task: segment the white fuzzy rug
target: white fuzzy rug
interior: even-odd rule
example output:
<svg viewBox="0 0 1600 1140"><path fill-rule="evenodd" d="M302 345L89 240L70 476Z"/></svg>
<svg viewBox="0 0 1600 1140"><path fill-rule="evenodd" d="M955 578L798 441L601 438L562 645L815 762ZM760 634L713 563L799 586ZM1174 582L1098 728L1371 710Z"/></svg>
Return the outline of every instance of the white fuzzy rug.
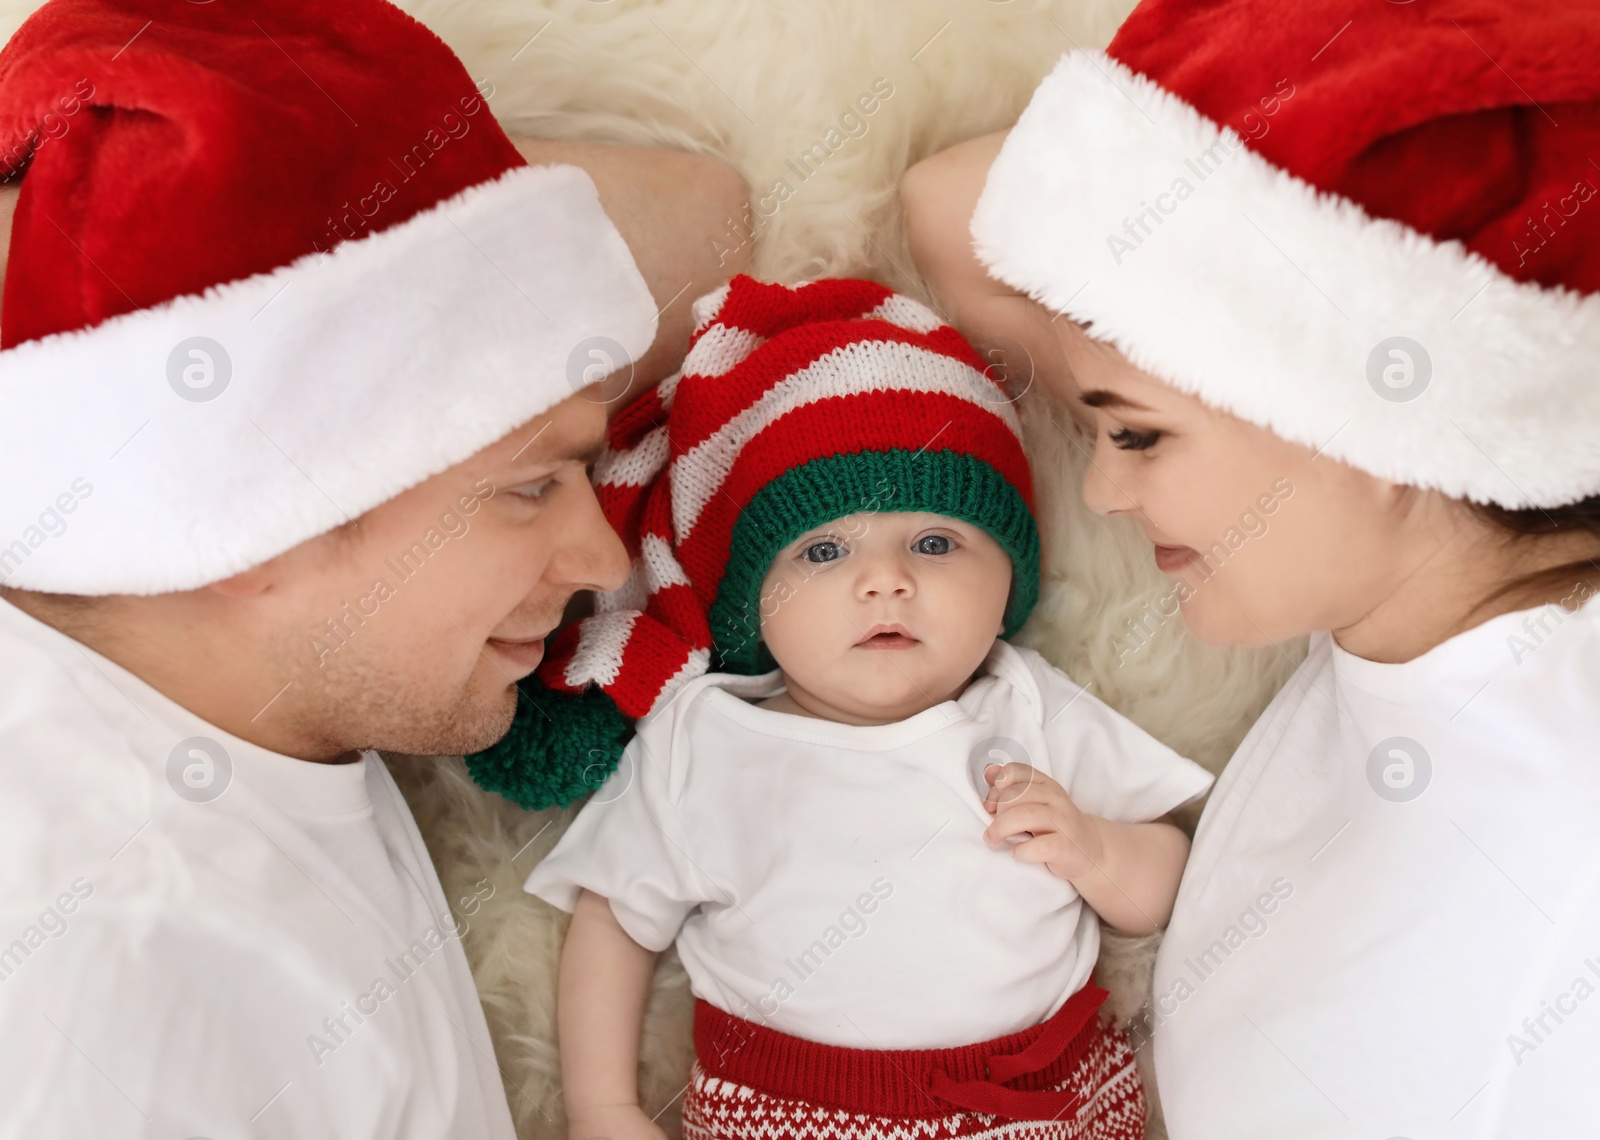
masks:
<svg viewBox="0 0 1600 1140"><path fill-rule="evenodd" d="M440 33L496 92L490 104L514 133L675 146L721 157L744 174L756 206L754 224L732 218L723 246L755 238L753 273L771 280L858 273L925 297L907 256L898 218L896 183L907 165L952 143L1011 124L1054 59L1073 46L1104 46L1133 0L674 0L642 1L410 0L404 5ZM1217 771L1304 651L1215 651L1197 643L1176 619L1159 627L1144 647L1118 664L1128 625L1164 590L1146 541L1130 526L1109 524L1083 509L1078 491L1086 456L1066 434L1066 418L1024 399L1025 422L1040 485L1048 583L1023 639L1159 738ZM521 881L564 829L568 813L527 814L473 789L458 762L408 761L395 766L432 846L450 897L472 899L485 878L496 892L473 918L466 942L490 1017L516 1120L526 1138L563 1136L554 1023L554 976L566 918L519 890ZM676 1137L679 1096L691 1062L690 999L683 970L670 952L662 958L646 1025L641 1076L643 1102ZM1098 974L1122 1014L1131 1015L1145 1000L1156 939L1107 939ZM894 91L861 126L840 121L857 98L885 79Z"/></svg>
<svg viewBox="0 0 1600 1140"><path fill-rule="evenodd" d="M755 239L755 274L774 280L857 273L921 296L899 228L895 186L905 166L949 144L1009 125L1054 60L1071 46L1104 46L1133 0L408 0L402 3L458 51L474 77L494 85L490 105L512 133L678 147L721 157L743 172L762 217L730 219L724 247ZM1088 515L1077 494L1085 458L1051 409L1023 401L1040 490L1048 579L1040 605L1023 638L1156 736L1217 771L1303 651L1216 651L1197 644L1176 619L1159 627L1143 648L1118 664L1129 622L1161 593L1164 582L1138 532ZM475 790L459 760L394 759L392 763L431 847L447 892L470 927L465 943L482 992L516 1121L524 1139L564 1137L554 1032L554 978L566 917L520 891L521 882L566 826L567 812L526 813ZM646 1023L641 1079L643 1102L676 1137L678 1100L691 1062L690 1001L683 971L670 952L662 958ZM1107 940L1099 974L1123 1015L1144 1001L1155 940ZM0 34L8 36L35 3L0 0ZM869 117L841 119L877 82L881 103Z"/></svg>

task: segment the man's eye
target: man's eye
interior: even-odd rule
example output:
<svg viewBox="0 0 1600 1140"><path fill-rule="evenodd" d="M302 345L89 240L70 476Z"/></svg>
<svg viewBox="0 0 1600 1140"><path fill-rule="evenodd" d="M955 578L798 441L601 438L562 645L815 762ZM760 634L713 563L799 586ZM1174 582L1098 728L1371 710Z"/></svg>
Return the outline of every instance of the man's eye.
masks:
<svg viewBox="0 0 1600 1140"><path fill-rule="evenodd" d="M801 557L806 561L813 563L825 563L839 559L845 552L843 545L833 540L826 540L809 544L801 553Z"/></svg>
<svg viewBox="0 0 1600 1140"><path fill-rule="evenodd" d="M1116 448L1127 450L1144 450L1154 445L1161 437L1162 433L1158 431L1138 432L1124 426L1116 431L1109 434L1109 439Z"/></svg>
<svg viewBox="0 0 1600 1140"><path fill-rule="evenodd" d="M555 486L558 481L552 477L519 485L509 489L509 493L530 502L541 502Z"/></svg>
<svg viewBox="0 0 1600 1140"><path fill-rule="evenodd" d="M919 554L936 556L950 553L954 548L954 543L948 536L935 534L923 536L916 541L913 548Z"/></svg>

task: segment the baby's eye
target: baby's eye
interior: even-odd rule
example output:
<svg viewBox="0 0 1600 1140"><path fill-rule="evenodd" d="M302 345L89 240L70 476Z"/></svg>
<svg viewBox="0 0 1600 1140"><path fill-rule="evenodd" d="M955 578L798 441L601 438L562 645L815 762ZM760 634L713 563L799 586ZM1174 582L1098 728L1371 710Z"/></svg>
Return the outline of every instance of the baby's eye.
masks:
<svg viewBox="0 0 1600 1140"><path fill-rule="evenodd" d="M823 540L808 545L801 553L801 557L808 562L817 563L824 563L833 561L843 556L845 551L843 545L833 540Z"/></svg>
<svg viewBox="0 0 1600 1140"><path fill-rule="evenodd" d="M915 542L913 548L917 553L936 556L950 553L954 548L954 543L948 536L935 534L923 536Z"/></svg>
<svg viewBox="0 0 1600 1140"><path fill-rule="evenodd" d="M1158 431L1138 432L1126 427L1122 427L1118 430L1109 434L1109 439L1116 448L1127 450L1144 450L1154 445L1161 437L1162 433Z"/></svg>

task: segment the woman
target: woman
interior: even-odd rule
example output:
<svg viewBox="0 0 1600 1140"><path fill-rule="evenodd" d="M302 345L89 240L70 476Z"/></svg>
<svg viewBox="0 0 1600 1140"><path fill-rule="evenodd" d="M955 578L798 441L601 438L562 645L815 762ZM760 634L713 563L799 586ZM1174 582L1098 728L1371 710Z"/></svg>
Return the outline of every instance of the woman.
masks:
<svg viewBox="0 0 1600 1140"><path fill-rule="evenodd" d="M1107 52L1065 56L1011 132L966 143L914 167L902 185L914 255L953 319L975 340L1011 339L1028 352L1038 379L1096 433L1084 498L1098 513L1132 517L1151 540L1193 632L1210 643L1268 645L1309 632L1311 652L1237 750L1206 807L1156 972L1152 1007L1157 1085L1172 1137L1578 1136L1596 1132L1590 1085L1600 1046L1600 606L1590 601L1600 580L1600 200L1600 15L1593 6L1316 3L1285 11L1269 0L1150 0L1133 13Z"/></svg>

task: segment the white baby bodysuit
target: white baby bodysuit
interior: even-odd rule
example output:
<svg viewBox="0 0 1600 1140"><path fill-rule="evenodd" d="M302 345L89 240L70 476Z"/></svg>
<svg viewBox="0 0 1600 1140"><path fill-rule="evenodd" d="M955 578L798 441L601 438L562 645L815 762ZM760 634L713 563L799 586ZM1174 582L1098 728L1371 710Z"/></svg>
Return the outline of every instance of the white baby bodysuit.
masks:
<svg viewBox="0 0 1600 1140"><path fill-rule="evenodd" d="M666 709L641 723L616 772L597 790L525 889L570 912L582 887L606 897L623 928L642 946L659 951L676 941L695 995L728 1012L813 1041L856 1048L950 1047L986 1040L1038 1024L1087 982L1098 953L1098 920L1069 883L984 842L983 766L1008 760L1026 762L1060 781L1082 810L1118 821L1151 820L1205 792L1213 778L1082 689L1035 652L997 641L979 676L962 695L895 724L860 727L768 710L749 703L782 692L781 676L708 675L690 683Z"/></svg>

